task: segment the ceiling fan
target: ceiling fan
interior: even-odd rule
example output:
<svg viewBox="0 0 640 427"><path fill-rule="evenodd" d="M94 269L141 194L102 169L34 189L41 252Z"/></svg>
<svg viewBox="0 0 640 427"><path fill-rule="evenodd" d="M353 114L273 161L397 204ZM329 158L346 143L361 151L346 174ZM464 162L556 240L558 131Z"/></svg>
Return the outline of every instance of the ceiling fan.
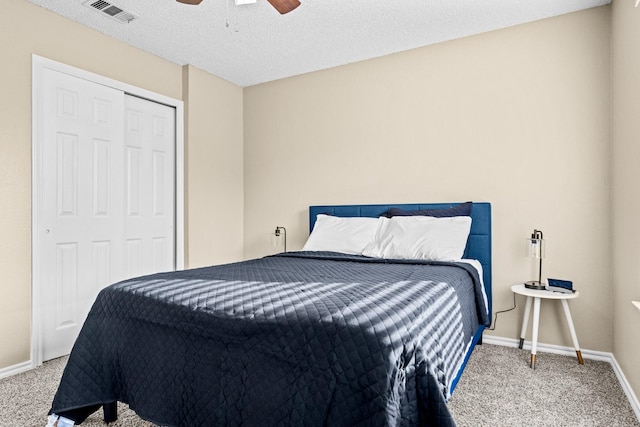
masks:
<svg viewBox="0 0 640 427"><path fill-rule="evenodd" d="M281 14L285 14L292 11L300 5L300 0L266 0ZM200 4L202 0L175 0L181 3L192 5L196 5Z"/></svg>

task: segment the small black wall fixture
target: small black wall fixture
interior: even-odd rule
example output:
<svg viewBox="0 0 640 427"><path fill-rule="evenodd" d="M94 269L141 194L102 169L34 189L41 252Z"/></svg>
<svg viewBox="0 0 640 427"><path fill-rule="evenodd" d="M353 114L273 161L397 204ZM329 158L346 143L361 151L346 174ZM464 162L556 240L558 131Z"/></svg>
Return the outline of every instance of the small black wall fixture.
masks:
<svg viewBox="0 0 640 427"><path fill-rule="evenodd" d="M282 234L284 241L284 252L287 252L287 242L286 227L276 226L274 233L274 234L278 239Z"/></svg>

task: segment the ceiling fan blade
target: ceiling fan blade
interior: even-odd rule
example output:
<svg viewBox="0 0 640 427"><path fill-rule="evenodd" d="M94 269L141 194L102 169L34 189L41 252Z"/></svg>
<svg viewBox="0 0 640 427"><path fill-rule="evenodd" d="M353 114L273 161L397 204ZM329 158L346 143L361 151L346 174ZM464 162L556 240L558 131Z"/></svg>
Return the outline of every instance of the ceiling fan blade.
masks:
<svg viewBox="0 0 640 427"><path fill-rule="evenodd" d="M178 1L180 3L192 5L196 5L200 4L202 0L175 0Z"/></svg>
<svg viewBox="0 0 640 427"><path fill-rule="evenodd" d="M299 0L267 0L280 14L285 14L292 11L296 8L301 4Z"/></svg>

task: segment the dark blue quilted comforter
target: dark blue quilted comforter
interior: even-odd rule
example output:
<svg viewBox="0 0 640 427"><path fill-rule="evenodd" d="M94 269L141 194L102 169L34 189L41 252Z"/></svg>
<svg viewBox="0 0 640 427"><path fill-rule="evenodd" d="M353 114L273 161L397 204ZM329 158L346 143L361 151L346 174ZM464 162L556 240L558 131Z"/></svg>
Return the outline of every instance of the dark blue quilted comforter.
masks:
<svg viewBox="0 0 640 427"><path fill-rule="evenodd" d="M104 289L97 298L75 344L52 405L52 412L81 421L92 411L109 402L124 401L143 418L162 426L342 426L455 425L446 406L452 380L462 363L470 341L479 324L489 324L477 272L466 264L394 262L338 254L294 252L240 263L154 275L128 280Z"/></svg>

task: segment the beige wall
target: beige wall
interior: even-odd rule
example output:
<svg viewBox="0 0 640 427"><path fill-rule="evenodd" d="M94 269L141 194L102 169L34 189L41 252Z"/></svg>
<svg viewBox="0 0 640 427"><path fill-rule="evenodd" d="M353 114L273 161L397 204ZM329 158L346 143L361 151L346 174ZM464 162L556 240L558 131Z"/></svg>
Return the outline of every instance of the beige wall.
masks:
<svg viewBox="0 0 640 427"><path fill-rule="evenodd" d="M2 273L0 287L0 370L30 360L31 282L31 55L36 54L177 99L183 99L183 85L194 100L194 105L185 104L187 122L185 127L194 137L184 143L192 158L193 169L187 167L186 176L196 179L185 189L189 199L186 209L193 226L187 224L189 247L186 257L200 263L207 258L212 264L242 257L242 196L236 191L242 180L242 89L193 68L186 69L183 77L183 68L56 15L23 0L4 0L0 16L2 65L0 88L4 101L0 108L0 269ZM228 230L209 245L202 244L197 227L211 235L199 212L211 209L211 196L219 197L219 204L226 209L224 216L212 214L212 218L225 220L232 215ZM233 182L230 192L218 190L220 183ZM206 116L212 110L216 118L209 120ZM218 138L204 135L217 131ZM220 159L210 156L225 156L224 165ZM199 93L206 94L209 100L203 100ZM213 130L212 122L219 126Z"/></svg>
<svg viewBox="0 0 640 427"><path fill-rule="evenodd" d="M498 310L511 306L510 285L528 279L529 261L524 255L524 239L536 228L542 229L548 242L544 276L572 279L582 295L571 306L582 348L612 352L612 299L609 256L610 8L602 7L354 64L247 88L244 92L245 148L245 257L257 257L273 252L269 235L277 224L288 228L290 249L300 249L308 233L307 206L313 204L392 203L442 201L490 201L493 205L494 308ZM559 305L543 304L540 342L571 346L571 340ZM523 301L517 311L500 316L495 335L513 338L518 337Z"/></svg>
<svg viewBox="0 0 640 427"><path fill-rule="evenodd" d="M637 185L640 180L640 72L640 8L634 8L634 3L615 0L612 7L613 99L612 127L613 131L612 191L612 220L613 240L612 249L613 283L606 287L613 291L613 302L614 354L631 386L636 391L636 396L640 396L640 366L637 361L640 350L640 312L630 304L630 300L640 300L640 270L637 263L640 258L640 232L636 231L640 210L640 192Z"/></svg>
<svg viewBox="0 0 640 427"><path fill-rule="evenodd" d="M186 152L188 171L186 178L188 207L186 214L188 239L185 243L188 250L186 265L190 268L243 260L243 149L242 88L222 80L194 67L185 66L186 133L189 141Z"/></svg>

